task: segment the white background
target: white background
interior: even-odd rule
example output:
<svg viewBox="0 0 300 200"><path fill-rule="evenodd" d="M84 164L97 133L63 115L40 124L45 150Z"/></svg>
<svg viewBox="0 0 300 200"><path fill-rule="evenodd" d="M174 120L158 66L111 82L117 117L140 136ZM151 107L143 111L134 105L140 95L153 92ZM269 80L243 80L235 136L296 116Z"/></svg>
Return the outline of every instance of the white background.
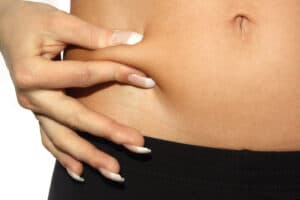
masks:
<svg viewBox="0 0 300 200"><path fill-rule="evenodd" d="M17 102L14 87L9 74L1 54L0 55L0 127L0 200L47 200L55 159L42 145L39 130L38 122L31 111L22 108ZM55 6L66 11L69 11L69 0L46 0L42 2L50 3Z"/></svg>

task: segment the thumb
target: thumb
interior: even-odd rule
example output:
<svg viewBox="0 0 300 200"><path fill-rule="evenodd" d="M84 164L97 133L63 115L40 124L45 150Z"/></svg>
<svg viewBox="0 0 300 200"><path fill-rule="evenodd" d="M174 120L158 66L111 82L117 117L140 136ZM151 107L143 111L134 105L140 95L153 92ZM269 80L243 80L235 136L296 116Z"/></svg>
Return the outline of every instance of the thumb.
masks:
<svg viewBox="0 0 300 200"><path fill-rule="evenodd" d="M115 30L111 30L91 24L83 20L76 16L67 13L63 11L58 11L58 14L54 17L58 17L55 21L56 25L50 31L56 35L57 39L63 42L70 44L76 45L90 49L94 49L101 48L123 44L132 45L136 44L143 39L143 35L139 33L130 31Z"/></svg>

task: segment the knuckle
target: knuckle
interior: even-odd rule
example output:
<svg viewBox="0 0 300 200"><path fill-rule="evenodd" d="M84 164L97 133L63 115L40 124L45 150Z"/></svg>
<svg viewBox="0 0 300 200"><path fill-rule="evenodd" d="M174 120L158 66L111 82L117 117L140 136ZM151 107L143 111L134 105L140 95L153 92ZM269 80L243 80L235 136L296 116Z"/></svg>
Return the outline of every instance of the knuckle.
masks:
<svg viewBox="0 0 300 200"><path fill-rule="evenodd" d="M88 64L83 64L84 66L80 68L80 71L79 69L78 74L76 78L78 78L75 80L79 83L78 84L84 87L90 86L89 85L92 80L93 74L94 73L92 73L90 68Z"/></svg>
<svg viewBox="0 0 300 200"><path fill-rule="evenodd" d="M26 95L21 93L22 94L18 93L17 96L17 100L20 106L27 109L34 110L35 108L35 106L34 106Z"/></svg>
<svg viewBox="0 0 300 200"><path fill-rule="evenodd" d="M95 44L97 41L98 36L96 32L97 31L95 31L92 29L86 29L87 32L88 30L88 34L87 34L88 36L87 41L89 46L95 46Z"/></svg>
<svg viewBox="0 0 300 200"><path fill-rule="evenodd" d="M59 149L65 149L69 146L68 143L72 143L73 141L69 139L67 140L66 140L60 136L65 134L53 133L51 133L49 132L50 135L52 135L51 140L54 146Z"/></svg>
<svg viewBox="0 0 300 200"><path fill-rule="evenodd" d="M119 131L113 130L115 131L112 131L109 135L109 139L115 143L117 144L121 144L122 142L122 133Z"/></svg>
<svg viewBox="0 0 300 200"><path fill-rule="evenodd" d="M81 126L83 121L83 116L81 115L86 115L86 109L81 106L80 105L80 101L78 106L77 102L74 106L74 104L73 99L67 98L66 99L65 94L62 93L58 98L56 97L55 96L56 100L60 102L61 107L65 107L66 108L66 112L63 114L62 119L72 128L77 128Z"/></svg>
<svg viewBox="0 0 300 200"><path fill-rule="evenodd" d="M70 119L70 124L73 128L77 128L81 127L83 123L83 119L84 113L87 113L83 110L85 109L80 108L76 108L69 112L71 113L67 114L70 115L66 118Z"/></svg>
<svg viewBox="0 0 300 200"><path fill-rule="evenodd" d="M49 12L47 14L44 19L44 23L46 28L50 29L50 31L53 30L57 30L55 29L60 28L63 22L63 18L64 20L65 18L66 13L64 11L60 10L56 9L58 10L52 10Z"/></svg>
<svg viewBox="0 0 300 200"><path fill-rule="evenodd" d="M106 118L105 120L105 124L108 129L108 130L113 131L114 131L119 128L119 125L118 124L114 119L110 118Z"/></svg>
<svg viewBox="0 0 300 200"><path fill-rule="evenodd" d="M52 140L53 144L58 148L65 149L67 145L66 146L66 142L73 142L71 141L62 139L61 137L53 137Z"/></svg>
<svg viewBox="0 0 300 200"><path fill-rule="evenodd" d="M108 129L106 138L108 138L108 139L117 143L119 143L122 130L119 129L121 129L119 125L116 121L112 119L108 119L107 123L106 121L107 131Z"/></svg>
<svg viewBox="0 0 300 200"><path fill-rule="evenodd" d="M120 81L121 79L121 72L122 70L121 65L116 64L112 66L114 67L113 70L113 74L114 80Z"/></svg>
<svg viewBox="0 0 300 200"><path fill-rule="evenodd" d="M15 83L18 88L24 89L29 88L33 86L35 81L34 82L34 77L32 71L28 68L22 67L24 68L18 68L18 70L15 70L14 75Z"/></svg>

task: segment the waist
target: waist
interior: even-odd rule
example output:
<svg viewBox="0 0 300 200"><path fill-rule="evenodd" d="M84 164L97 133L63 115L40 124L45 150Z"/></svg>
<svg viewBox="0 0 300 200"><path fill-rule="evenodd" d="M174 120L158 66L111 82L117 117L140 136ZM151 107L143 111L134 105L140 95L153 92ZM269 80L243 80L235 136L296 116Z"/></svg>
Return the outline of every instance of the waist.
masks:
<svg viewBox="0 0 300 200"><path fill-rule="evenodd" d="M110 60L130 65L140 69L154 79L158 85L154 88L146 90L127 85L122 85L115 83L83 89L75 88L67 90L69 94L77 98L88 107L115 119L120 122L138 129L145 135L158 138L197 145L235 149L268 150L300 150L300 124L297 119L300 115L300 95L298 87L300 80L300 74L299 46L296 41L300 42L300 30L294 28L298 21L290 18L292 11L281 10L281 20L272 20L271 15L261 20L253 15L240 15L238 11L228 14L220 13L224 18L219 21L218 15L211 12L205 12L193 22L188 21L195 13L184 12L180 7L176 7L177 15L171 16L169 11L164 17L166 21L160 22L155 17L150 19L140 14L140 18L134 22L125 9L119 8L124 15L122 19L112 20L118 8L109 8L104 12L97 13L97 17L91 15L93 9L87 5L87 10L75 3L72 10L78 15L91 22L96 23L95 19L100 19L97 24L112 28L136 30L144 34L144 39L140 44L133 46L120 46L90 51L76 47L66 52L66 59L91 60ZM182 21L178 21L180 17L179 13L183 14Z"/></svg>
<svg viewBox="0 0 300 200"><path fill-rule="evenodd" d="M213 79L204 79L200 81L194 81L190 78L178 75L163 79L163 84L170 84L170 88L166 89L160 86L160 82L155 78L157 85L152 89L143 89L129 85L123 85L116 83L95 86L90 88L74 88L68 90L69 94L74 97L90 108L111 117L124 124L138 129L145 135L163 139L198 145L236 149L269 150L294 150L300 149L299 117L300 113L300 101L297 82L293 83L289 80L285 82L275 81L267 75L263 83L256 79L246 79L243 85L229 78L221 80ZM172 84L175 79L183 84L189 83L188 87L176 87Z"/></svg>
<svg viewBox="0 0 300 200"><path fill-rule="evenodd" d="M99 148L109 153L118 159L122 167L121 172L128 180L129 184L136 182L138 185L143 180L154 181L153 186L160 184L174 185L174 187L179 186L179 190L186 186L193 187L197 190L213 188L214 193L218 188L218 191L231 189L232 190L260 192L280 193L285 192L291 194L296 191L300 192L300 169L299 171L300 164L299 159L300 155L300 151L273 152L241 150L232 150L190 145L145 136L145 145L152 149L151 154L143 155L139 155L129 152L124 148L109 141L90 135L85 132L77 131L78 135L84 138ZM91 168L87 166L87 171Z"/></svg>

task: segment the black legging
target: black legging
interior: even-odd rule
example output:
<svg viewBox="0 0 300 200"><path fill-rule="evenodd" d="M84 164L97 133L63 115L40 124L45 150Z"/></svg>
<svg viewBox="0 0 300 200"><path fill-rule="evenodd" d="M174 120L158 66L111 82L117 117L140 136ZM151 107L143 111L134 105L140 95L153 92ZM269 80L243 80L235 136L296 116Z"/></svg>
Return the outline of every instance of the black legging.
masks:
<svg viewBox="0 0 300 200"><path fill-rule="evenodd" d="M48 199L53 200L149 200L155 199L160 200L171 199L194 200L231 200L235 199L244 200L271 200L275 199L290 200L300 200L300 151L278 152L220 149L174 142L145 136L145 145L153 150L151 154L136 154L129 151L122 146L111 142L105 139L94 136L87 133L78 131L77 133L101 149L118 159L121 167L120 174L125 178L125 182L115 182L105 178L95 169L84 163L84 171L82 175L85 179L85 182L78 182L72 179L58 161L56 161L53 173Z"/></svg>

